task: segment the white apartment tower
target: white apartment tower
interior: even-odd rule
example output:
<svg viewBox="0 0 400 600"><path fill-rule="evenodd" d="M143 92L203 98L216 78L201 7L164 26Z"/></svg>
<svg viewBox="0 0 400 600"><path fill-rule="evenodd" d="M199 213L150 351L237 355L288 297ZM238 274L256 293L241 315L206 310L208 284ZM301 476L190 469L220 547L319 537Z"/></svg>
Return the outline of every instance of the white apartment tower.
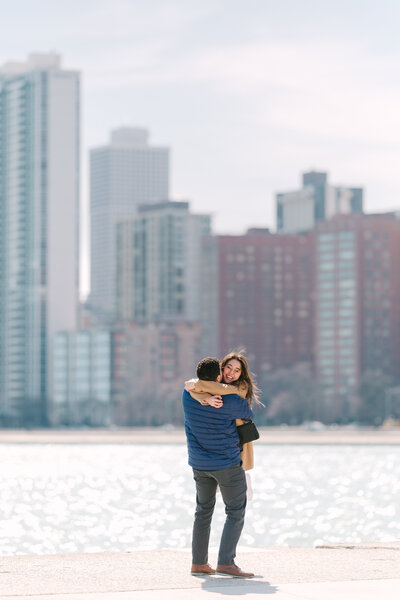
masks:
<svg viewBox="0 0 400 600"><path fill-rule="evenodd" d="M325 221L338 214L363 213L363 189L338 186L333 186L328 183L328 175L324 172L311 171L303 174L302 189L294 191L276 194L277 220L277 230L287 233L294 233L312 230L318 222Z"/></svg>
<svg viewBox="0 0 400 600"><path fill-rule="evenodd" d="M41 424L46 423L52 396L51 368L52 342L55 331L76 328L79 275L79 182L80 77L79 72L61 69L59 55L51 54L31 54L26 62L8 63L0 68L0 424L13 426Z"/></svg>
<svg viewBox="0 0 400 600"><path fill-rule="evenodd" d="M100 323L109 324L116 319L116 227L118 222L125 218L135 216L138 205L145 205L168 200L169 196L169 148L149 145L149 131L139 128L122 128L112 131L109 145L93 149L90 154L91 184L90 218L91 226L91 290L90 301L93 312Z"/></svg>

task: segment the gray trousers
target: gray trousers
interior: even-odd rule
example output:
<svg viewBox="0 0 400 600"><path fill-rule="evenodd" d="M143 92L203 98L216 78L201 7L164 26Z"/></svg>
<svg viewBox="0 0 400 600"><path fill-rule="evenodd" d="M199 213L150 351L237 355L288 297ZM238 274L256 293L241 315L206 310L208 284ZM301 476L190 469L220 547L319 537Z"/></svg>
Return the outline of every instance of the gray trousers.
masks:
<svg viewBox="0 0 400 600"><path fill-rule="evenodd" d="M192 552L193 564L206 564L208 560L208 549L212 517L216 499L216 490L219 485L225 506L226 519L221 539L218 558L218 565L232 565L236 554L236 547L243 528L247 498L246 494L247 488L245 474L240 463L234 466L219 470L211 471L200 471L193 468L194 478L196 485L196 507L192 541Z"/></svg>

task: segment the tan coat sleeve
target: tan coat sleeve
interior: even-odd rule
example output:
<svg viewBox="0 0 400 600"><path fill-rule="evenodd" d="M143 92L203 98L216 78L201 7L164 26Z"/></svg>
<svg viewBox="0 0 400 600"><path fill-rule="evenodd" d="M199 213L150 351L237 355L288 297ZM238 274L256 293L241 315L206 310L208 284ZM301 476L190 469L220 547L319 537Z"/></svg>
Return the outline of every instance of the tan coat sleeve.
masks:
<svg viewBox="0 0 400 600"><path fill-rule="evenodd" d="M245 398L247 393L247 384L243 382L237 386L231 384L227 384L213 381L197 380L194 387L191 392L199 393L203 393L207 392L210 396L214 395L218 395L237 394L243 398Z"/></svg>
<svg viewBox="0 0 400 600"><path fill-rule="evenodd" d="M244 471L246 471L250 470L254 468L254 459L253 442L249 442L243 445L243 449L241 453L242 466Z"/></svg>
<svg viewBox="0 0 400 600"><path fill-rule="evenodd" d="M213 395L207 392L197 392L193 390L192 390L188 393L190 393L191 397L199 402L203 405L207 405L207 399L211 397Z"/></svg>
<svg viewBox="0 0 400 600"><path fill-rule="evenodd" d="M218 382L209 381L201 380L197 380L193 389L189 392L192 397L203 405L207 404L207 399L214 395L240 394L240 388L236 386L225 384Z"/></svg>

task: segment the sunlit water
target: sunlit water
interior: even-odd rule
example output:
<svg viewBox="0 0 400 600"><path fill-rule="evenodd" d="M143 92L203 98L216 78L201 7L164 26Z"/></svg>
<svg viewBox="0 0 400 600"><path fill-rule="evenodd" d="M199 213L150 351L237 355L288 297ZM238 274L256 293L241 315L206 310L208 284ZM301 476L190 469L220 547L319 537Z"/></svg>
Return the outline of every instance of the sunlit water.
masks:
<svg viewBox="0 0 400 600"><path fill-rule="evenodd" d="M65 444L21 445L0 445L0 555L111 551L170 548L183 549L190 547L195 495L191 469L187 466L187 453L185 445L105 445ZM325 543L400 540L400 446L276 446L258 445L256 449L256 467L252 472L254 498L248 505L245 525L241 540L241 546L289 545L310 546ZM225 516L221 498L218 494L210 546L217 547Z"/></svg>

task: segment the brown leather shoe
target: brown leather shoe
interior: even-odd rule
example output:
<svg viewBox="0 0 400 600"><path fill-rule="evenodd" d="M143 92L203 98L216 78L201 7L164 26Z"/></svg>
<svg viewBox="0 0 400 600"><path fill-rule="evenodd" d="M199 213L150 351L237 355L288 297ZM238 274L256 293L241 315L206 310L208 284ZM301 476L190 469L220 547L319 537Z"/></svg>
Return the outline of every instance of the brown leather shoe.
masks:
<svg viewBox="0 0 400 600"><path fill-rule="evenodd" d="M195 576L200 575L212 575L216 573L215 569L214 569L208 564L196 565L198 564L192 564L191 573L191 574Z"/></svg>
<svg viewBox="0 0 400 600"><path fill-rule="evenodd" d="M234 562L232 565L217 565L216 573L223 575L228 575L233 577L248 578L254 577L254 573L242 571Z"/></svg>

